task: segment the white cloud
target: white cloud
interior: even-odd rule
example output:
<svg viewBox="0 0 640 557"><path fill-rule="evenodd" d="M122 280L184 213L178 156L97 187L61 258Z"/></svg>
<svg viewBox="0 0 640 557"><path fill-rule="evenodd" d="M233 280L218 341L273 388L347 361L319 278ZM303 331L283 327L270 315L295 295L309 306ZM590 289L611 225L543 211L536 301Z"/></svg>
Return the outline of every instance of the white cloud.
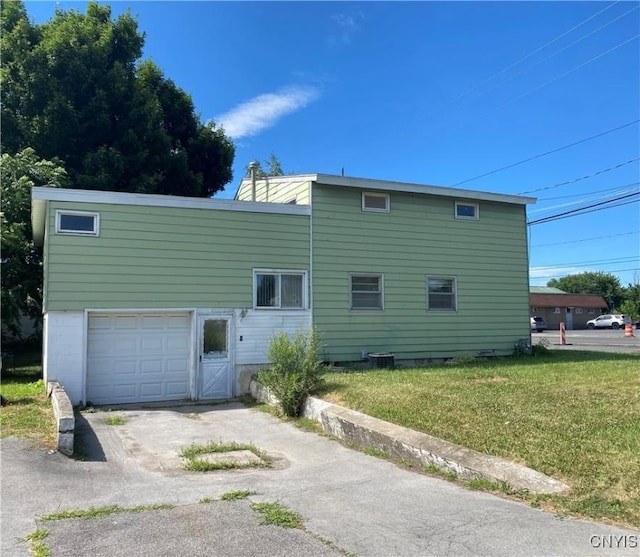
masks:
<svg viewBox="0 0 640 557"><path fill-rule="evenodd" d="M319 97L319 90L310 86L289 86L275 92L262 94L240 104L229 111L213 118L218 126L223 126L227 135L235 139L249 136L253 136L274 125L283 117L308 105Z"/></svg>
<svg viewBox="0 0 640 557"><path fill-rule="evenodd" d="M337 27L337 31L328 38L329 44L332 46L350 45L352 37L356 32L360 30L360 22L364 20L364 14L359 11L352 13L337 13L332 15L331 17Z"/></svg>

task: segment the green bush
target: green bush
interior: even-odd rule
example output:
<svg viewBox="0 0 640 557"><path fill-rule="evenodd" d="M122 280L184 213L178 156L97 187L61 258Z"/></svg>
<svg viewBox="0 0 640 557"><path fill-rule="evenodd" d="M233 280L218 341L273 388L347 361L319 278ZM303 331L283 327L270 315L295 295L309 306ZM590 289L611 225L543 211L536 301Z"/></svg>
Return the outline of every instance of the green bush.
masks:
<svg viewBox="0 0 640 557"><path fill-rule="evenodd" d="M292 340L284 331L274 335L270 342L267 354L271 363L271 367L258 373L258 380L278 399L281 409L285 415L292 417L299 417L305 398L322 385L324 369L322 361L317 356L320 346L320 340L317 331L312 328L307 332L299 331Z"/></svg>

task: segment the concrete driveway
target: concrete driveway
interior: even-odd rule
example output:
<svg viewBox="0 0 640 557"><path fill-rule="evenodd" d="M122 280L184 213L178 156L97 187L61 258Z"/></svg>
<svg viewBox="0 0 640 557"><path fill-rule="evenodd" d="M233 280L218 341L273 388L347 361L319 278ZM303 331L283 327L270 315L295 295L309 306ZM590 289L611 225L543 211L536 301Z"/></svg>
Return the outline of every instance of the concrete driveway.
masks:
<svg viewBox="0 0 640 557"><path fill-rule="evenodd" d="M51 531L45 541L54 555L321 555L353 554L362 556L421 555L448 556L487 555L495 556L572 555L639 555L640 533L591 522L560 518L490 494L470 491L443 480L407 471L388 462L346 448L332 440L302 430L236 402L217 406L183 406L170 408L86 413L79 418L80 440L86 454L85 461L71 460L55 452L31 448L23 441L11 438L2 440L2 556L28 555L28 544L16 540L41 527ZM276 458L274 468L199 473L182 471L177 452L182 446L209 441L232 441L254 444ZM174 504L175 508L97 518L68 519L42 523L36 518L55 511L113 505L129 507L159 503ZM303 515L306 530L293 530L259 524L259 516L249 508L250 502L275 501ZM200 504L202 498L217 498L232 490L256 490L249 500ZM125 417L125 425L107 425L104 418L116 414Z"/></svg>

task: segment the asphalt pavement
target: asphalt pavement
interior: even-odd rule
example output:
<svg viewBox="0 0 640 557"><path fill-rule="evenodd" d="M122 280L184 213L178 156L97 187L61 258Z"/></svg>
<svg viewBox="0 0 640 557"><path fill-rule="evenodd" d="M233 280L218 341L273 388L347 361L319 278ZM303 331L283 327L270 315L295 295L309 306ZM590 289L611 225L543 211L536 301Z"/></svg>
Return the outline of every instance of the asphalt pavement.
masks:
<svg viewBox="0 0 640 557"><path fill-rule="evenodd" d="M79 440L86 460L72 460L56 452L33 448L25 441L7 437L1 441L1 552L3 557L28 555L28 544L19 539L39 528L50 531L44 540L53 555L241 555L245 556L280 555L441 556L638 555L639 532L588 521L560 518L517 502L402 469L389 462L348 449L337 442L314 433L302 431L267 414L236 403L215 406L182 406L154 409L133 409L82 414L79 419ZM179 448L209 441L252 443L274 458L274 467L201 473L182 470ZM175 508L111 515L101 518L78 518L47 522L38 519L48 513L109 505L131 506L171 503ZM250 509L251 502L276 502L303 516L305 529L295 530L260 524L260 516ZM247 500L218 501L222 494L235 490L256 491ZM107 425L105 418L116 413L125 419L124 425ZM201 503L202 498L215 499L213 503Z"/></svg>
<svg viewBox="0 0 640 557"><path fill-rule="evenodd" d="M640 330L636 329L632 330L634 336L626 338L624 329L596 329L592 330L566 330L565 335L566 345L562 344L559 330L548 330L541 333L532 332L532 343L537 345L543 338L550 348L564 350L579 350L630 353L640 353Z"/></svg>

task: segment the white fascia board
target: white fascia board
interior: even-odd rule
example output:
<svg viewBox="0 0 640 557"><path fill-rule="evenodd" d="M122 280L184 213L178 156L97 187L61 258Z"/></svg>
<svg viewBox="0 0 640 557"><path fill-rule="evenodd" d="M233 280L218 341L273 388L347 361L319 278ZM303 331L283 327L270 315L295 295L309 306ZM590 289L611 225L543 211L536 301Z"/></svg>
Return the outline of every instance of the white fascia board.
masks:
<svg viewBox="0 0 640 557"><path fill-rule="evenodd" d="M351 187L361 189L423 194L441 196L462 199L467 199L524 205L536 203L536 198L505 194L501 194L448 187L425 185L381 180L377 180L320 174L310 178L319 185L331 185L345 187Z"/></svg>

